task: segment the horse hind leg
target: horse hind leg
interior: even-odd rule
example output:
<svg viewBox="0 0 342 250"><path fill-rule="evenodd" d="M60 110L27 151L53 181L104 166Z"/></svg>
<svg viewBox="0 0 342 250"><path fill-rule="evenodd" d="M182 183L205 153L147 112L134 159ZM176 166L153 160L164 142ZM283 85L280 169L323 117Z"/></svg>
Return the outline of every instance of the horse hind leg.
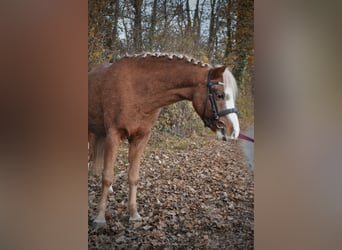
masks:
<svg viewBox="0 0 342 250"><path fill-rule="evenodd" d="M105 138L100 137L96 137L94 134L90 133L88 136L88 172L90 168L90 171L92 175L94 175L98 176L101 172L102 169L103 171L104 161L104 154ZM112 186L112 184L109 188L109 193L113 193L114 192Z"/></svg>
<svg viewBox="0 0 342 250"><path fill-rule="evenodd" d="M105 140L104 151L104 167L102 175L102 193L100 202L98 208L98 215L94 221L97 225L101 226L106 224L105 215L108 193L111 187L114 177L114 172L113 167L115 162L118 149L121 144L120 134L114 129L109 129Z"/></svg>
<svg viewBox="0 0 342 250"><path fill-rule="evenodd" d="M137 197L137 187L139 179L140 160L143 152L146 146L151 132L147 132L134 137L130 139L129 158L129 168L128 173L129 193L128 202L129 214L130 216L129 221L137 221L141 220L141 216L139 214L137 210L136 195Z"/></svg>

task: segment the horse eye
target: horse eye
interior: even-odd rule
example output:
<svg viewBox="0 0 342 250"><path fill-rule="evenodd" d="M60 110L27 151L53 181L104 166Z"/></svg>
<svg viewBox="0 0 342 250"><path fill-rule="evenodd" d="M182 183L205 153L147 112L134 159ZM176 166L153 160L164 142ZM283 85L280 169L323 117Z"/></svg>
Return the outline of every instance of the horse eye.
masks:
<svg viewBox="0 0 342 250"><path fill-rule="evenodd" d="M217 98L222 99L226 98L225 97L225 94L223 93L221 94L217 94Z"/></svg>

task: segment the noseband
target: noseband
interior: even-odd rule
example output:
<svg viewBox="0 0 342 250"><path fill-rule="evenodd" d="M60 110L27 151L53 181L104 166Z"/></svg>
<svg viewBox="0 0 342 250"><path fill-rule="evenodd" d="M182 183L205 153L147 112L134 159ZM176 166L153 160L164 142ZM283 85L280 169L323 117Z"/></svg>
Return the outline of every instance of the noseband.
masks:
<svg viewBox="0 0 342 250"><path fill-rule="evenodd" d="M220 111L218 111L217 104L215 98L215 93L212 87L212 86L217 85L220 83L218 82L212 82L210 79L211 70L210 69L208 73L207 84L207 88L206 97L204 105L204 109L202 115L202 119L206 127L210 127L214 121L215 123L216 121L216 127L220 129L224 128L225 123L221 120L220 119L221 116L224 116L231 113L238 113L238 110L235 108L227 109ZM208 118L203 117L205 116L208 99L209 99L211 104L212 110L212 117Z"/></svg>

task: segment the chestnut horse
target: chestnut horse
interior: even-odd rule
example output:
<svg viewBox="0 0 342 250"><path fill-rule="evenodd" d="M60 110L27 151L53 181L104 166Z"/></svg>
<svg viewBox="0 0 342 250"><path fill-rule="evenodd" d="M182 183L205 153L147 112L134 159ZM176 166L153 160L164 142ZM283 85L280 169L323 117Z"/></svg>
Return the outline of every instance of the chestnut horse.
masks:
<svg viewBox="0 0 342 250"><path fill-rule="evenodd" d="M152 126L156 121L162 107L183 100L191 101L195 110L201 118L206 126L216 133L218 140L238 139L240 129L235 106L235 100L237 92L236 82L229 68L225 66L213 67L191 58L180 55L158 54L146 53L132 56L126 56L112 64L103 64L91 68L88 74L88 131L96 136L95 151L97 150L95 157L102 158L103 165L102 180L102 194L98 209L98 214L94 222L98 224L105 224L105 212L108 193L114 178L113 168L116 158L118 149L125 139L130 143L128 161L129 159L128 178L129 186L128 205L130 221L142 220L137 209L136 199L139 176L140 160L144 149L149 139ZM97 149L102 145L102 149Z"/></svg>

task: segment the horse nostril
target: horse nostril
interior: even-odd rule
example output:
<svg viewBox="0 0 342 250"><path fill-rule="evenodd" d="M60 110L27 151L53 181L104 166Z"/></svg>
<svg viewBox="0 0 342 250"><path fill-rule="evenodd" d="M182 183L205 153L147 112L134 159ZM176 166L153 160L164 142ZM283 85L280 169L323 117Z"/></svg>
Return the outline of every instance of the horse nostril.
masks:
<svg viewBox="0 0 342 250"><path fill-rule="evenodd" d="M216 127L219 129L223 130L225 126L225 124L222 120L218 120L216 124Z"/></svg>

